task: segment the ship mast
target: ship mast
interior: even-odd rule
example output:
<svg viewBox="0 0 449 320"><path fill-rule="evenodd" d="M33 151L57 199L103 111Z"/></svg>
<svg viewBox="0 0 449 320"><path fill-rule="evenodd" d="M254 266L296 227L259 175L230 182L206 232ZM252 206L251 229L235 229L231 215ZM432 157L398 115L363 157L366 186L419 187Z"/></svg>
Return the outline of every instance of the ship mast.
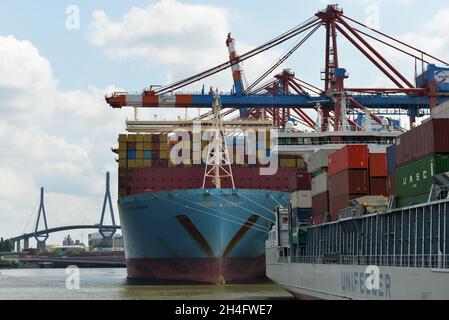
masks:
<svg viewBox="0 0 449 320"><path fill-rule="evenodd" d="M233 177L232 168L225 136L224 128L220 112L222 107L218 89L214 96L213 111L213 129L211 130L212 138L211 144L209 142L208 148L205 172L203 182L203 189L206 189L206 184L209 178L218 190L222 188L221 178L230 178L232 183L232 188L235 189L235 185Z"/></svg>

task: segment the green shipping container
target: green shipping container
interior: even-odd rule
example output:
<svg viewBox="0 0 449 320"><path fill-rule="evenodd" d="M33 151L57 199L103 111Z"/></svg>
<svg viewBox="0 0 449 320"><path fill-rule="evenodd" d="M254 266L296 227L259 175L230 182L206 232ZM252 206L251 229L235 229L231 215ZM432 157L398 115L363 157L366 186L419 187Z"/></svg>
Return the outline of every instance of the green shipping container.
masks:
<svg viewBox="0 0 449 320"><path fill-rule="evenodd" d="M305 230L301 230L301 227L299 230L299 237L298 242L299 240L298 245L301 246L305 246L307 243L307 231Z"/></svg>
<svg viewBox="0 0 449 320"><path fill-rule="evenodd" d="M420 194L408 197L397 198L396 205L399 208L406 207L410 206L424 203L428 201L429 195L428 193L424 193Z"/></svg>
<svg viewBox="0 0 449 320"><path fill-rule="evenodd" d="M291 230L292 244L298 244L298 240L297 227L293 226L292 226Z"/></svg>
<svg viewBox="0 0 449 320"><path fill-rule="evenodd" d="M307 231L303 230L302 229L295 226L292 226L291 234L292 238L292 244L300 246L302 246L306 245L307 239Z"/></svg>
<svg viewBox="0 0 449 320"><path fill-rule="evenodd" d="M449 171L449 154L435 154L398 167L397 170L396 180L397 194L398 198L408 197L424 193L428 193L433 183L432 177L437 174L440 174Z"/></svg>

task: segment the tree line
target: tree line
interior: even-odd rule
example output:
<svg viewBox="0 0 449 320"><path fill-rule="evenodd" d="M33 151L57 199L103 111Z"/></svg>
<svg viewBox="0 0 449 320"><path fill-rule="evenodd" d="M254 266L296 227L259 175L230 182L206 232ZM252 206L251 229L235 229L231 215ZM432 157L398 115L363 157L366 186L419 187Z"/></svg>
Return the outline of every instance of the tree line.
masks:
<svg viewBox="0 0 449 320"><path fill-rule="evenodd" d="M14 246L10 239L5 240L2 238L0 238L0 252L10 252L14 250Z"/></svg>

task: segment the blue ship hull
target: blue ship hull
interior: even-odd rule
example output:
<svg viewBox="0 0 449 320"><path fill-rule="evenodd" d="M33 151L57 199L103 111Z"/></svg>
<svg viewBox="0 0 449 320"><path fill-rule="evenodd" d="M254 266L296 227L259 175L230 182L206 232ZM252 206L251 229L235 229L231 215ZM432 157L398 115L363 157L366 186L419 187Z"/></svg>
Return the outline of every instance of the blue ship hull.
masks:
<svg viewBox="0 0 449 320"><path fill-rule="evenodd" d="M192 189L147 193L124 197L119 202L120 218L124 237L129 278L159 281L174 281L208 283L227 283L240 282L265 276L265 243L269 228L275 219L273 210L276 205L287 205L290 197L290 193L267 190L240 189L234 191L230 189Z"/></svg>

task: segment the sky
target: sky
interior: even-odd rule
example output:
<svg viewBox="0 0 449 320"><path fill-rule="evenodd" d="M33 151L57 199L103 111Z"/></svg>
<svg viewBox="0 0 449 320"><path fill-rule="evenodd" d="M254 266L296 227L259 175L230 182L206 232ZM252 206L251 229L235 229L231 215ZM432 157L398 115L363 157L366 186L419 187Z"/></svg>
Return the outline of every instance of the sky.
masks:
<svg viewBox="0 0 449 320"><path fill-rule="evenodd" d="M329 2L320 0L310 1L284 0L277 5L267 0L226 1L184 0L137 1L51 1L5 0L0 3L0 237L7 238L31 231L36 218L40 187L44 185L48 226L98 222L104 193L106 171L111 171L113 199L117 199L117 168L111 148L117 146L117 134L125 132L124 121L132 116L132 110L112 110L105 104L104 95L116 91L140 92L145 87L170 83L225 61L228 56L225 40L229 31L236 40L238 53L243 53L305 21ZM429 1L424 5L418 0L343 0L339 3L347 15L449 61L449 4L442 0ZM301 78L321 87L320 74L324 60L324 34L321 30L281 67L290 68ZM340 63L349 73L348 86L392 86L361 55L340 38ZM242 64L249 83L283 55L295 42L289 42ZM232 85L231 72L227 70L221 74L188 87L183 91L199 91L204 83L228 92ZM387 50L381 50L399 70L412 79L414 61ZM176 118L179 114L172 110L140 110L140 117ZM87 232L71 232L72 238L87 240ZM60 243L66 234L60 234L51 237L48 243Z"/></svg>

